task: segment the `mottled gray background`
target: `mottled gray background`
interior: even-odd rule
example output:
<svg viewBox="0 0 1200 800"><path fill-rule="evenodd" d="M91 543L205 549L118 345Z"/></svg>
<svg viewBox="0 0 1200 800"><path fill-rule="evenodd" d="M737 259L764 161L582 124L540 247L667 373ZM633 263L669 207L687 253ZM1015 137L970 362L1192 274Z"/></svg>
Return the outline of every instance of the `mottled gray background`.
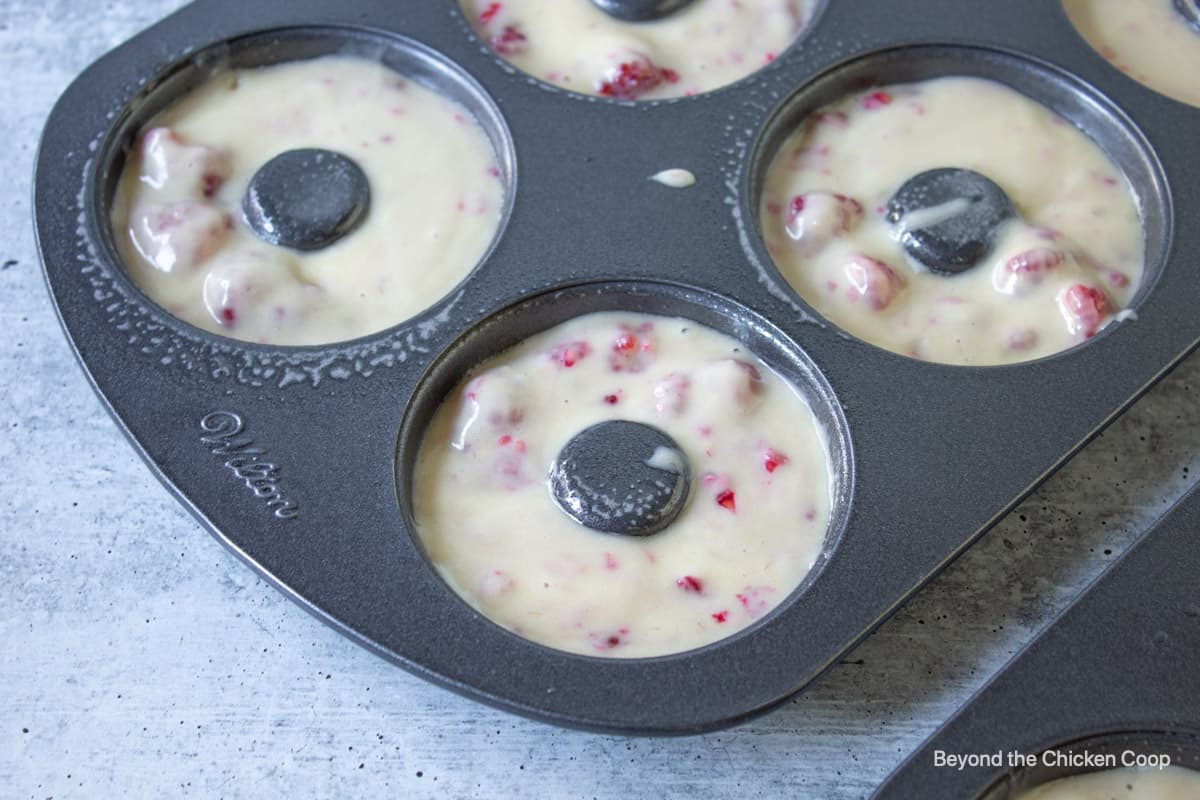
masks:
<svg viewBox="0 0 1200 800"><path fill-rule="evenodd" d="M1195 396L1200 360L1186 362L814 687L774 714L730 731L687 739L635 740L557 730L486 708L424 683L343 640L267 586L200 529L141 464L94 397L59 330L41 276L30 221L30 178L39 131L54 100L73 76L99 55L178 6L177 0L0 0L0 202L0 372L4 421L0 439L0 797L159 797L378 796L615 798L640 796L861 798L1192 483L1200 445L1200 407Z"/></svg>

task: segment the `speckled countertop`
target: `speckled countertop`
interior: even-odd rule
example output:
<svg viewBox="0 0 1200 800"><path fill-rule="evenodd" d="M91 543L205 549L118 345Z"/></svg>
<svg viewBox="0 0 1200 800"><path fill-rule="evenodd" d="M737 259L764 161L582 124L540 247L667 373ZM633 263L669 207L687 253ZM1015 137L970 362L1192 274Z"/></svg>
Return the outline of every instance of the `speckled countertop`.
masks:
<svg viewBox="0 0 1200 800"><path fill-rule="evenodd" d="M629 739L564 731L491 710L419 680L339 637L257 578L201 529L144 467L92 394L61 333L43 283L30 220L30 181L38 136L50 107L74 75L99 55L179 6L178 0L0 0L0 136L3 140L0 228L0 372L4 410L0 452L0 795L7 798L187 796L206 797L332 796L625 798L633 796L861 798L1194 482L1200 447L1200 358L1189 359L809 691L776 712L730 731L685 739Z"/></svg>

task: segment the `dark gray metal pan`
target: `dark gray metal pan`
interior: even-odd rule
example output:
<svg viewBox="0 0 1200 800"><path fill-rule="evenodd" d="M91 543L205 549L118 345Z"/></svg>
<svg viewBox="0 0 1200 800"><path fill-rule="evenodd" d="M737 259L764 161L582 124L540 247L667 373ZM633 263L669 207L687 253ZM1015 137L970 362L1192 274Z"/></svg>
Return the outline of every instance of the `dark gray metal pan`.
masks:
<svg viewBox="0 0 1200 800"><path fill-rule="evenodd" d="M890 776L874 796L879 799L925 797L1002 800L1039 784L1090 769L1075 764L1089 754L1094 765L1111 756L1118 766L1145 756L1167 756L1174 765L1200 770L1200 672L1195 665L1200 653L1200 599L1195 586L1200 560L1200 490L1194 489L1162 517L1137 545L1102 575L1036 639L1025 648ZM935 752L953 754L1003 754L1001 766L984 765L960 769L935 766ZM1010 751L1035 757L1035 765L1011 767Z"/></svg>
<svg viewBox="0 0 1200 800"><path fill-rule="evenodd" d="M1160 97L1117 73L1076 36L1060 7L1042 0L829 1L802 40L759 74L717 92L677 101L625 104L550 89L504 66L476 39L452 1L199 0L116 49L82 74L59 101L45 128L36 170L34 219L48 283L68 337L100 396L150 467L212 533L297 602L356 641L420 675L479 700L557 724L630 733L691 733L728 725L770 709L812 681L1198 344L1200 282L1189 256L1199 250L1200 166L1192 156L1199 111ZM739 635L700 650L663 658L615 661L564 654L519 639L471 611L433 572L413 538L408 486L416 445L436 399L469 364L566 316L600 308L629 308L689 316L737 336L801 387L829 433L840 475L834 521L821 559L805 583L772 614ZM256 64L347 48L372 53L467 103L489 129L510 188L503 227L486 260L449 296L415 319L373 336L327 347L277 348L238 343L195 330L150 303L119 269L106 220L112 185L137 125L221 63ZM990 75L1046 103L1090 133L1128 173L1146 215L1148 276L1133 304L1138 319L1111 326L1084 346L1035 362L1005 367L961 368L914 361L864 344L825 323L778 278L757 232L755 186L788 123L852 87L950 74ZM669 166L689 168L699 184L683 192L646 180Z"/></svg>

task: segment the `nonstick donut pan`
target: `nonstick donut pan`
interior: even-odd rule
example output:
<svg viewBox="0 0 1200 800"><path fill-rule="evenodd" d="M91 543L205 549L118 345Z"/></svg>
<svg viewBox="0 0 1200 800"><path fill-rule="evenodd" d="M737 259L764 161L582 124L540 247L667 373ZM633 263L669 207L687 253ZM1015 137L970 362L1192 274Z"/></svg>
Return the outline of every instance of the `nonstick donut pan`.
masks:
<svg viewBox="0 0 1200 800"><path fill-rule="evenodd" d="M1200 523L1200 492L1194 489L1161 518L1137 545L1104 573L1096 582L897 769L874 795L879 800L922 796L1003 800L1042 783L1103 766L1155 766L1149 759L1166 757L1176 766L1200 770L1200 672L1194 666L1200 650L1200 606L1195 589ZM936 766L935 751L962 756L981 755L991 760L964 768ZM1010 752L1034 757L1034 765L1012 764Z"/></svg>
<svg viewBox="0 0 1200 800"><path fill-rule="evenodd" d="M502 708L565 726L627 733L693 733L729 725L771 709L815 679L1192 349L1200 336L1200 281L1190 255L1199 251L1200 182L1194 136L1200 112L1155 94L1118 73L1079 38L1057 4L1037 0L895 0L830 0L798 42L756 75L718 91L673 101L634 103L582 96L548 87L506 66L480 42L453 1L200 0L99 59L66 90L47 123L36 168L35 225L49 285L69 339L100 396L153 471L211 532L282 591L353 640L433 682ZM453 593L428 563L414 536L409 492L417 445L435 404L467 367L524 337L580 313L607 308L686 316L732 335L801 388L825 429L837 478L835 510L823 552L805 582L773 612L736 636L678 656L624 660L572 655L529 643L479 615ZM347 50L370 54L457 99L479 118L497 152L508 194L500 231L484 260L456 289L421 315L378 334L331 346L280 348L243 343L198 331L149 301L124 273L115 254L107 216L117 176L138 125L222 63L247 66ZM757 231L757 192L772 149L798 118L851 89L954 73L997 78L1049 106L1087 132L1128 175L1145 219L1147 275L1129 316L1082 345L1052 357L1012 366L967 368L918 361L865 344L825 322L778 277ZM677 190L647 179L668 167L691 170L697 185Z"/></svg>

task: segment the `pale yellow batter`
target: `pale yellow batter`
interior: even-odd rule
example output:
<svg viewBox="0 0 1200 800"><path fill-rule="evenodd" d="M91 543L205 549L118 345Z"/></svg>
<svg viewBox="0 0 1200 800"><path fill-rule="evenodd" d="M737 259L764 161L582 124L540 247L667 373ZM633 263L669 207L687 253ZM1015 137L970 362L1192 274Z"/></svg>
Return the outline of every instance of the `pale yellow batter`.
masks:
<svg viewBox="0 0 1200 800"><path fill-rule="evenodd" d="M766 245L781 273L805 300L845 331L886 349L929 361L979 365L1018 362L1058 352L1091 337L1129 301L1142 278L1144 246L1139 214L1128 180L1084 134L1041 105L996 82L976 78L952 77L868 90L846 98L810 117L781 147L768 170L759 212ZM923 171L943 167L969 168L990 178L1007 193L1020 218L1002 225L990 256L970 270L954 276L936 275L909 261L884 213L888 200L905 181Z"/></svg>
<svg viewBox="0 0 1200 800"><path fill-rule="evenodd" d="M448 293L482 258L498 227L504 197L496 155L482 129L464 108L376 62L356 57L332 56L218 75L150 121L125 167L111 216L118 248L130 275L149 297L180 318L202 329L247 341L286 345L318 344L351 339L384 329L414 316ZM262 242L243 221L241 201L249 180L262 165L282 151L313 147L336 151L354 159L366 173L371 191L370 209L363 225L324 249L304 253Z"/></svg>
<svg viewBox="0 0 1200 800"><path fill-rule="evenodd" d="M657 21L633 23L616 20L584 0L460 0L464 13L482 39L500 56L530 75L566 89L625 100L670 98L698 94L737 81L771 62L799 36L811 19L816 0L697 0L684 9Z"/></svg>
<svg viewBox="0 0 1200 800"><path fill-rule="evenodd" d="M1162 768L1126 768L1098 771L1076 775L1050 782L1019 795L1018 800L1197 800L1200 796L1200 772L1173 766Z"/></svg>
<svg viewBox="0 0 1200 800"><path fill-rule="evenodd" d="M599 313L578 318L535 336L476 368L450 395L435 415L418 454L413 491L417 532L432 562L455 590L490 619L533 641L566 651L608 657L650 656L684 651L721 639L753 623L785 599L808 574L823 544L830 517L832 490L827 444L813 414L798 392L732 339L688 320L622 313ZM549 491L548 473L557 453L574 435L599 421L620 418L656 426L675 440L689 461L694 481L688 503L668 529L643 538L597 532L580 525L557 506Z"/></svg>
<svg viewBox="0 0 1200 800"><path fill-rule="evenodd" d="M1200 107L1200 33L1189 26L1173 6L1172 0L1063 0L1063 5L1071 21L1086 41L1113 65L1147 87L1184 103Z"/></svg>

